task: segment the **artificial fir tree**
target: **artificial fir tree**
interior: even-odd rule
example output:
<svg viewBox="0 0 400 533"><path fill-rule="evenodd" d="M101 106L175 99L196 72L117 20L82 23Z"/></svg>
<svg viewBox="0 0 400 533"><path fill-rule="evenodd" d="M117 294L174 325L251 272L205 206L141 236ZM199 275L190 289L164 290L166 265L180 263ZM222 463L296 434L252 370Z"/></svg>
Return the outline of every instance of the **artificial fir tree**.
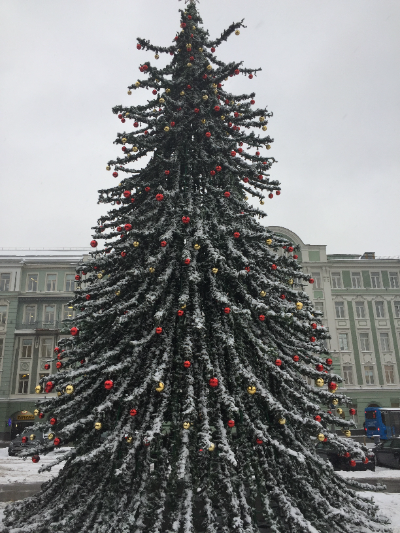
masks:
<svg viewBox="0 0 400 533"><path fill-rule="evenodd" d="M240 63L225 64L215 57L216 48L243 25L234 23L217 39L211 41L202 23L193 0L181 14L180 28L171 47L156 47L139 38L137 49L172 55L171 63L161 70L146 60L139 69L144 74L128 91L147 89L153 94L146 105L114 108L124 128L115 141L124 154L107 167L121 183L100 192L100 202L115 206L96 225L91 259L81 264L77 272L77 288L73 302L76 315L69 326L72 336L55 349L58 372L40 383L37 392L58 393L38 402L38 408L49 420L35 425L49 435L48 441L34 450L33 460L64 443L74 444L58 477L44 484L39 494L10 507L3 531L31 533L66 532L116 533L207 532L335 532L389 531L371 503L355 494L331 468L314 453L316 440L326 441L350 462L364 457L365 449L329 430L333 423L347 430L354 424L335 415L337 402L345 406L348 399L336 393L340 377L332 373L323 342L328 335L302 287L312 279L301 271L293 244L270 232L255 219L265 213L246 204L247 194L262 198L280 193L279 183L268 178L274 158L266 156L273 140L266 134L269 111L255 106L254 93L237 95L229 91L236 74L252 79L256 70L243 68ZM149 154L149 163L140 170L130 168L132 163ZM315 386L307 384L307 377L315 381ZM104 250L97 246L104 239Z"/></svg>

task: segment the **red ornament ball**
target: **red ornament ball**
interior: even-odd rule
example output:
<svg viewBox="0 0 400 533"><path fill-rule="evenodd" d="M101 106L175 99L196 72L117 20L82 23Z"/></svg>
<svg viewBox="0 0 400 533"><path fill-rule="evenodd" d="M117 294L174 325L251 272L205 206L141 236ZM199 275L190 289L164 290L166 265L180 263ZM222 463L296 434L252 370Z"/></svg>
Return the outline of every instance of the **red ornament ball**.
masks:
<svg viewBox="0 0 400 533"><path fill-rule="evenodd" d="M183 216L182 218L182 222L185 224L189 224L190 222L190 217L186 216Z"/></svg>
<svg viewBox="0 0 400 533"><path fill-rule="evenodd" d="M273 269L271 270L276 270L277 269L277 265L276 264L272 264L271 268Z"/></svg>
<svg viewBox="0 0 400 533"><path fill-rule="evenodd" d="M162 201L164 199L164 195L160 193L156 195L156 200L158 201Z"/></svg>
<svg viewBox="0 0 400 533"><path fill-rule="evenodd" d="M240 70L239 69L235 69L234 73L236 74L234 75L238 75L240 72Z"/></svg>
<svg viewBox="0 0 400 533"><path fill-rule="evenodd" d="M298 259L298 255L294 254L296 255L293 255L293 259Z"/></svg>
<svg viewBox="0 0 400 533"><path fill-rule="evenodd" d="M234 236L235 239L238 239L240 237L240 233L238 232L234 232L233 236Z"/></svg>
<svg viewBox="0 0 400 533"><path fill-rule="evenodd" d="M214 53L216 49L213 47L210 49L212 53Z"/></svg>
<svg viewBox="0 0 400 533"><path fill-rule="evenodd" d="M211 137L211 133L210 132L206 132L206 134L205 134L207 138L210 138Z"/></svg>
<svg viewBox="0 0 400 533"><path fill-rule="evenodd" d="M225 192L224 193L224 197L229 198L231 195L231 193L227 191Z"/></svg>
<svg viewBox="0 0 400 533"><path fill-rule="evenodd" d="M61 439L58 437L56 437L53 442L54 444L54 446L59 446L61 443Z"/></svg>
<svg viewBox="0 0 400 533"><path fill-rule="evenodd" d="M106 380L104 384L105 389L107 390L111 390L113 388L114 384L112 380Z"/></svg>
<svg viewBox="0 0 400 533"><path fill-rule="evenodd" d="M142 48L140 44L137 44L137 49L140 50Z"/></svg>
<svg viewBox="0 0 400 533"><path fill-rule="evenodd" d="M130 231L132 229L132 225L128 223L124 225L125 231Z"/></svg>
<svg viewBox="0 0 400 533"><path fill-rule="evenodd" d="M310 339L311 342L316 342L316 339L313 335Z"/></svg>
<svg viewBox="0 0 400 533"><path fill-rule="evenodd" d="M321 417L320 415L316 415L315 417L314 415L314 420L316 421L321 422Z"/></svg>
<svg viewBox="0 0 400 533"><path fill-rule="evenodd" d="M53 389L54 387L54 383L50 381L48 381L45 386L45 391L46 393L50 393Z"/></svg>
<svg viewBox="0 0 400 533"><path fill-rule="evenodd" d="M177 315L180 317L184 315L184 311L180 309L180 310L177 311Z"/></svg>
<svg viewBox="0 0 400 533"><path fill-rule="evenodd" d="M63 365L61 361L57 361L56 363L56 367L57 369L61 369Z"/></svg>
<svg viewBox="0 0 400 533"><path fill-rule="evenodd" d="M164 173L164 174L168 176L170 173L170 171L169 170L165 170Z"/></svg>
<svg viewBox="0 0 400 533"><path fill-rule="evenodd" d="M312 323L311 325L312 329L315 329L313 330L317 329L317 324L316 323Z"/></svg>
<svg viewBox="0 0 400 533"><path fill-rule="evenodd" d="M49 420L49 422L51 425L55 425L57 421L57 419L53 417Z"/></svg>
<svg viewBox="0 0 400 533"><path fill-rule="evenodd" d="M199 113L201 111L197 108L195 108L194 111L195 113Z"/></svg>
<svg viewBox="0 0 400 533"><path fill-rule="evenodd" d="M270 192L268 196L271 200L273 198L273 194L271 193Z"/></svg>
<svg viewBox="0 0 400 533"><path fill-rule="evenodd" d="M214 107L214 111L217 112L221 111L220 110L220 105L219 107L218 105Z"/></svg>
<svg viewBox="0 0 400 533"><path fill-rule="evenodd" d="M334 363L333 362L331 358L327 358L326 360L326 364L329 366L330 366Z"/></svg>
<svg viewBox="0 0 400 533"><path fill-rule="evenodd" d="M289 246L288 249L289 252L293 252L294 248L291 246Z"/></svg>
<svg viewBox="0 0 400 533"><path fill-rule="evenodd" d="M152 94L155 95L157 94L157 90L155 89L153 89Z"/></svg>
<svg viewBox="0 0 400 533"><path fill-rule="evenodd" d="M38 463L40 460L40 456L38 455L33 455L32 458L32 462L34 463Z"/></svg>
<svg viewBox="0 0 400 533"><path fill-rule="evenodd" d="M282 361L280 359L276 359L275 361L275 365L279 367L282 365Z"/></svg>
<svg viewBox="0 0 400 533"><path fill-rule="evenodd" d="M263 314L259 315L259 320L263 322L264 320L265 322L265 315L261 315Z"/></svg>
<svg viewBox="0 0 400 533"><path fill-rule="evenodd" d="M92 240L90 243L90 246L94 248L98 246L98 242L96 240Z"/></svg>
<svg viewBox="0 0 400 533"><path fill-rule="evenodd" d="M242 180L246 183L250 182L249 181L249 178L247 177L246 177Z"/></svg>
<svg viewBox="0 0 400 533"><path fill-rule="evenodd" d="M293 357L293 361L296 362L298 362L300 358L299 357L298 355L294 355Z"/></svg>
<svg viewBox="0 0 400 533"><path fill-rule="evenodd" d="M23 436L21 440L22 443L27 443L28 439L28 437L24 436Z"/></svg>
<svg viewBox="0 0 400 533"><path fill-rule="evenodd" d="M121 257L124 257L122 258L126 257L127 253L124 251L121 252Z"/></svg>
<svg viewBox="0 0 400 533"><path fill-rule="evenodd" d="M49 370L50 368L50 364L46 363L44 366L45 371L46 370Z"/></svg>
<svg viewBox="0 0 400 533"><path fill-rule="evenodd" d="M329 382L328 385L329 390L335 391L336 390L338 386L337 383L332 381L333 382Z"/></svg>
<svg viewBox="0 0 400 533"><path fill-rule="evenodd" d="M211 170L210 173L212 176L215 176L216 172L215 170Z"/></svg>
<svg viewBox="0 0 400 533"><path fill-rule="evenodd" d="M88 293L85 297L85 298L87 301L91 299L91 295L89 294Z"/></svg>
<svg viewBox="0 0 400 533"><path fill-rule="evenodd" d="M189 265L191 261L191 260L190 258L186 258L184 261L185 266L186 265Z"/></svg>
<svg viewBox="0 0 400 533"><path fill-rule="evenodd" d="M145 187L145 192L149 192L151 190L149 186Z"/></svg>
<svg viewBox="0 0 400 533"><path fill-rule="evenodd" d="M236 153L233 149L231 152L231 156L234 157L236 156Z"/></svg>
<svg viewBox="0 0 400 533"><path fill-rule="evenodd" d="M121 121L123 123L125 123L125 118L122 118Z"/></svg>
<svg viewBox="0 0 400 533"><path fill-rule="evenodd" d="M167 243L166 241L161 241L160 245L162 246L160 247L166 247Z"/></svg>
<svg viewBox="0 0 400 533"><path fill-rule="evenodd" d="M157 334L161 334L163 330L162 327L156 327L156 330L155 330Z"/></svg>
<svg viewBox="0 0 400 533"><path fill-rule="evenodd" d="M226 314L230 314L231 310L229 307L225 307L227 308L224 308L224 313Z"/></svg>
<svg viewBox="0 0 400 533"><path fill-rule="evenodd" d="M186 23L181 23L180 27L181 25L181 28L186 28Z"/></svg>
<svg viewBox="0 0 400 533"><path fill-rule="evenodd" d="M262 439L261 438L257 438L256 441L257 444L260 445L263 443Z"/></svg>
<svg viewBox="0 0 400 533"><path fill-rule="evenodd" d="M283 301L286 297L283 293L280 297Z"/></svg>
<svg viewBox="0 0 400 533"><path fill-rule="evenodd" d="M118 226L117 229L118 232L121 232L122 231L122 227L120 226Z"/></svg>
<svg viewBox="0 0 400 533"><path fill-rule="evenodd" d="M314 283L314 279L312 278L310 278L309 281L310 284L313 284Z"/></svg>
<svg viewBox="0 0 400 533"><path fill-rule="evenodd" d="M368 464L369 460L368 457L366 457L363 459L363 463L365 464Z"/></svg>
<svg viewBox="0 0 400 533"><path fill-rule="evenodd" d="M227 422L228 427L233 428L235 425L235 421L231 419Z"/></svg>
<svg viewBox="0 0 400 533"><path fill-rule="evenodd" d="M70 334L73 336L77 336L79 333L79 329L76 327L72 327L70 330Z"/></svg>
<svg viewBox="0 0 400 533"><path fill-rule="evenodd" d="M323 365L321 364L317 364L316 366L316 370L320 372L324 371L323 370Z"/></svg>
<svg viewBox="0 0 400 533"><path fill-rule="evenodd" d="M171 124L170 122L171 127L175 127L176 123L172 121Z"/></svg>
<svg viewBox="0 0 400 533"><path fill-rule="evenodd" d="M248 272L250 272L250 267L248 266L247 265L244 269Z"/></svg>
<svg viewBox="0 0 400 533"><path fill-rule="evenodd" d="M349 409L349 414L353 416L356 414L356 409L352 408Z"/></svg>
<svg viewBox="0 0 400 533"><path fill-rule="evenodd" d="M184 366L185 368L189 368L191 366L191 362L189 360L185 360L187 361L184 361Z"/></svg>
<svg viewBox="0 0 400 533"><path fill-rule="evenodd" d="M353 469L356 465L356 461L352 459L351 461L350 459L350 465Z"/></svg>
<svg viewBox="0 0 400 533"><path fill-rule="evenodd" d="M123 195L125 198L129 198L131 196L131 192L129 190L125 190L123 194Z"/></svg>
<svg viewBox="0 0 400 533"><path fill-rule="evenodd" d="M345 458L349 458L350 457L350 453L349 452L345 452L344 455Z"/></svg>
<svg viewBox="0 0 400 533"><path fill-rule="evenodd" d="M39 415L38 415L40 419L43 419L45 415L43 414L45 413L39 413Z"/></svg>
<svg viewBox="0 0 400 533"><path fill-rule="evenodd" d="M253 79L253 75L251 73L249 76L249 79Z"/></svg>
<svg viewBox="0 0 400 533"><path fill-rule="evenodd" d="M137 410L135 409L131 409L130 412L130 416L136 416L137 414Z"/></svg>
<svg viewBox="0 0 400 533"><path fill-rule="evenodd" d="M55 354L56 353L58 353L62 350L60 348L56 346L54 349Z"/></svg>
<svg viewBox="0 0 400 533"><path fill-rule="evenodd" d="M217 378L214 377L209 380L209 385L214 388L217 387L219 382Z"/></svg>
<svg viewBox="0 0 400 533"><path fill-rule="evenodd" d="M217 167L216 165L216 171L219 172L222 170L222 167L218 165Z"/></svg>
<svg viewBox="0 0 400 533"><path fill-rule="evenodd" d="M76 276L75 274L75 281L79 281L81 278L81 276L77 274Z"/></svg>
<svg viewBox="0 0 400 533"><path fill-rule="evenodd" d="M118 177L118 172L113 172L113 174L112 174L114 178Z"/></svg>

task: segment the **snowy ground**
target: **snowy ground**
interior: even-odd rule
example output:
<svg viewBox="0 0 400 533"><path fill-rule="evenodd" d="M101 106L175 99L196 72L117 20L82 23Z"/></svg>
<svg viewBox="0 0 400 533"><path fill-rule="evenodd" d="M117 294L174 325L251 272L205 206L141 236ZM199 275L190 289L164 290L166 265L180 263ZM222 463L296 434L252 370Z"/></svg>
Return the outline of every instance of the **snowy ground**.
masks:
<svg viewBox="0 0 400 533"><path fill-rule="evenodd" d="M0 484L7 485L11 483L37 483L46 481L56 475L62 467L63 463L53 468L51 472L38 473L39 469L43 464L47 464L53 461L59 454L51 453L46 456L43 456L38 464L34 464L28 457L27 461L17 457L9 457L8 452L6 448L0 448ZM372 497L380 507L383 514L392 520L393 533L400 533L400 493L386 493L362 492L363 496ZM379 478L380 480L398 478L400 484L400 471L382 467L377 467L375 472L368 471L364 472L339 472L343 478L353 478L357 479L374 478ZM8 504L0 502L0 524L3 518L3 513L4 507Z"/></svg>

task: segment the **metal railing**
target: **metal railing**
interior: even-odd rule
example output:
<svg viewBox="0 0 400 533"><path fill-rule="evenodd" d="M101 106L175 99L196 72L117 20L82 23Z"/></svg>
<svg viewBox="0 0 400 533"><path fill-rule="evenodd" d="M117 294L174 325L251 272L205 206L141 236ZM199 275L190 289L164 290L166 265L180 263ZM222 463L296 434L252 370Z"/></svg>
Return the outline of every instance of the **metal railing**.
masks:
<svg viewBox="0 0 400 533"><path fill-rule="evenodd" d="M16 325L16 330L59 330L63 328L62 321L45 322L43 321L19 321Z"/></svg>

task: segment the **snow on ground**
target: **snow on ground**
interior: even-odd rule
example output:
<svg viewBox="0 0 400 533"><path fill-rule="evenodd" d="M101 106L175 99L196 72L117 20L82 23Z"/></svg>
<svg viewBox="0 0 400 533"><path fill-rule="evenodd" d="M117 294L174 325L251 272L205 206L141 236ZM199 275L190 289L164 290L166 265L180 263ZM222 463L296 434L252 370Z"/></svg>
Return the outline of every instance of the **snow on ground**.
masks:
<svg viewBox="0 0 400 533"><path fill-rule="evenodd" d="M40 473L38 472L41 466L51 463L60 456L60 452L56 453L52 452L43 457L42 455L39 463L33 463L30 457L23 459L18 457L8 456L8 448L0 448L0 484L19 483L38 483L46 481L54 477L60 470L63 466L63 463L53 467L51 471Z"/></svg>
<svg viewBox="0 0 400 533"><path fill-rule="evenodd" d="M344 478L364 479L369 478L389 479L396 478L400 479L400 469L392 469L385 467L376 467L375 473L371 470L361 471L338 471L336 472Z"/></svg>
<svg viewBox="0 0 400 533"><path fill-rule="evenodd" d="M393 533L400 533L400 493L393 493L389 494L385 493L365 492L362 492L362 496L372 497L377 505L379 505L382 514L391 520L391 526L393 530Z"/></svg>

